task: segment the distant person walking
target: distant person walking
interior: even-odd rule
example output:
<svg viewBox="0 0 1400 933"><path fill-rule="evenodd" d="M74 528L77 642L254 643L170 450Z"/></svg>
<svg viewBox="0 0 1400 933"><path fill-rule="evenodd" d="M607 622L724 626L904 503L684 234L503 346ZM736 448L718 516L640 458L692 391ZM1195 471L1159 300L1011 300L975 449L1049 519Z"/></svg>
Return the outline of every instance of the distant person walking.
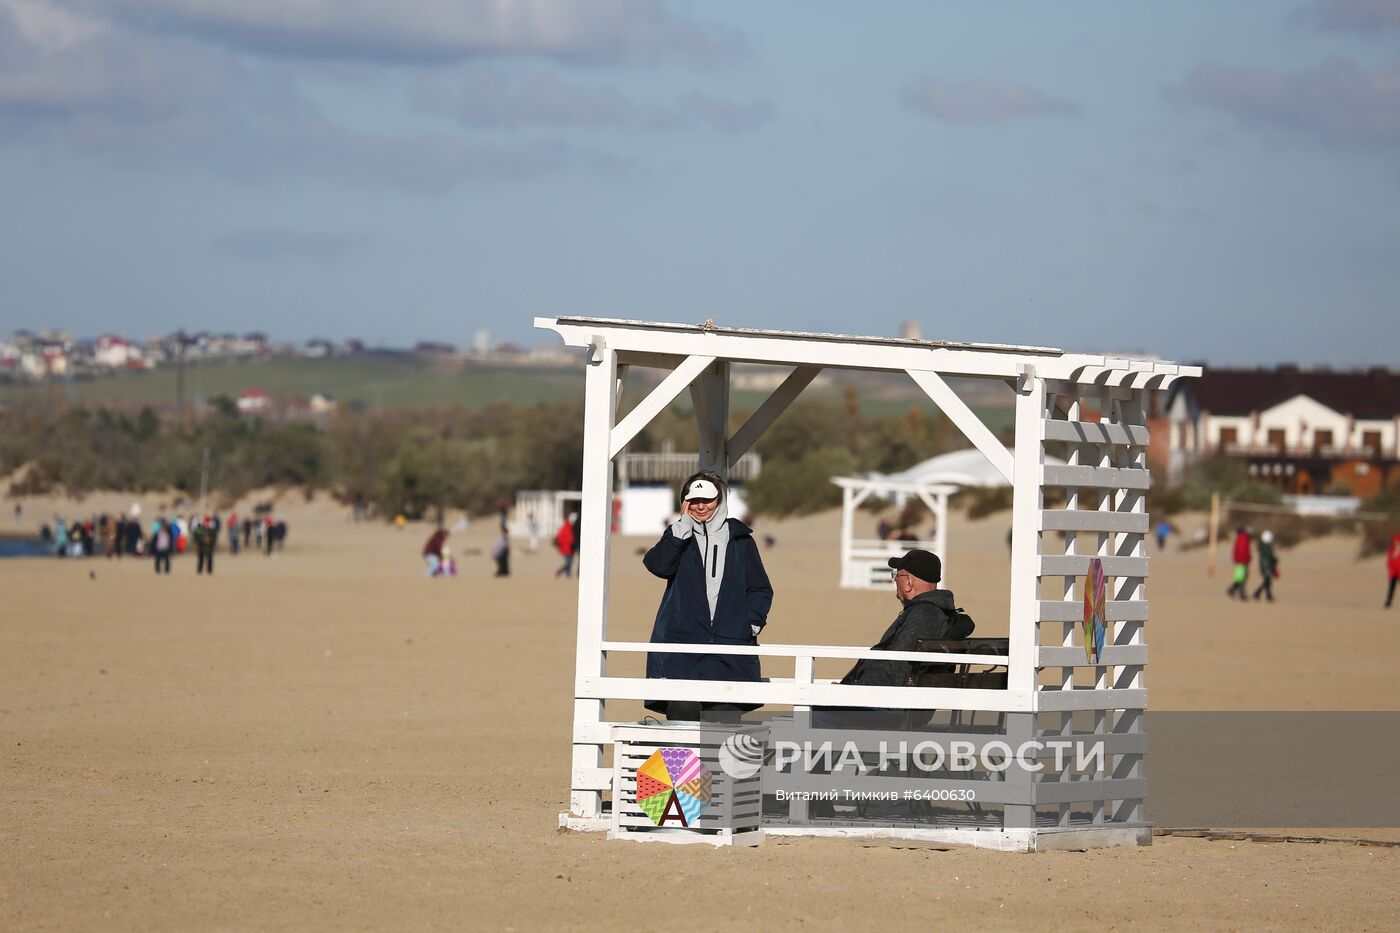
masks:
<svg viewBox="0 0 1400 933"><path fill-rule="evenodd" d="M239 553L240 547L240 521L236 512L230 514L228 518L226 527L228 540L229 554L235 556Z"/></svg>
<svg viewBox="0 0 1400 933"><path fill-rule="evenodd" d="M154 557L155 572L169 574L170 570L171 553L174 546L174 537L169 524L162 518L158 518L155 523L151 539L150 550Z"/></svg>
<svg viewBox="0 0 1400 933"><path fill-rule="evenodd" d="M528 552L533 555L538 551L540 530L539 523L533 511L530 511L527 517L528 545Z"/></svg>
<svg viewBox="0 0 1400 933"><path fill-rule="evenodd" d="M510 557L510 543L509 530L503 526L491 550L491 555L496 563L495 577L508 577L510 573L509 561Z"/></svg>
<svg viewBox="0 0 1400 933"><path fill-rule="evenodd" d="M554 541L556 549L563 557L563 563L555 572L554 577L571 577L576 543L574 535L573 515L569 519L562 523L556 534Z"/></svg>
<svg viewBox="0 0 1400 933"><path fill-rule="evenodd" d="M213 524L212 517L207 515L201 520L195 520L192 534L198 558L197 575L207 572L212 576L214 571L213 561L214 553L217 542L217 532Z"/></svg>
<svg viewBox="0 0 1400 933"><path fill-rule="evenodd" d="M1168 538L1175 529L1170 521L1163 519L1157 523L1154 529L1158 550L1165 550Z"/></svg>
<svg viewBox="0 0 1400 933"><path fill-rule="evenodd" d="M20 524L22 521L23 508L20 502L16 501L14 508L14 516L16 524Z"/></svg>
<svg viewBox="0 0 1400 933"><path fill-rule="evenodd" d="M1385 607L1391 607L1397 586L1397 581L1400 581L1400 534L1395 534L1392 539L1387 555L1387 565L1389 580L1388 592Z"/></svg>
<svg viewBox="0 0 1400 933"><path fill-rule="evenodd" d="M1254 600L1259 600L1261 595L1266 596L1269 602L1273 602L1272 581L1277 575L1277 559L1273 545L1274 536L1270 530L1266 530L1261 533L1259 540L1258 557L1259 567L1263 580L1253 594Z"/></svg>
<svg viewBox="0 0 1400 933"><path fill-rule="evenodd" d="M422 556L426 565L426 576L432 578L441 575L445 544L449 534L446 528L438 527L426 542L422 552Z"/></svg>
<svg viewBox="0 0 1400 933"><path fill-rule="evenodd" d="M1241 601L1248 601L1247 588L1247 582L1249 567L1252 560L1252 544L1249 526L1245 525L1237 528L1233 549L1233 582L1226 595L1233 597L1237 595Z"/></svg>

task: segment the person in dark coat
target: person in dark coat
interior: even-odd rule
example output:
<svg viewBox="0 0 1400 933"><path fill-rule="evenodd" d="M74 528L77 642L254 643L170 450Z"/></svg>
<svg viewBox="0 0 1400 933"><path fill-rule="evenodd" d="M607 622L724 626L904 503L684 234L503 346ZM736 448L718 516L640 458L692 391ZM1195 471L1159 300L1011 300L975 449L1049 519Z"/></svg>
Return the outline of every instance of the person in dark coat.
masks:
<svg viewBox="0 0 1400 933"><path fill-rule="evenodd" d="M212 576L214 572L213 558L218 535L210 516L206 515L203 519L196 519L194 527L191 532L198 558L197 575L207 572Z"/></svg>
<svg viewBox="0 0 1400 933"><path fill-rule="evenodd" d="M150 552L154 557L154 567L157 574L170 574L171 554L174 547L174 535L170 525L163 517L157 519L151 536L150 547Z"/></svg>
<svg viewBox="0 0 1400 933"><path fill-rule="evenodd" d="M1258 559L1262 582L1253 594L1253 599L1258 601L1263 594L1269 602L1273 602L1272 582L1276 575L1278 562L1273 543L1274 538L1271 531L1265 529L1260 536L1258 550Z"/></svg>
<svg viewBox="0 0 1400 933"><path fill-rule="evenodd" d="M755 645L772 605L773 592L750 528L727 514L724 481L715 473L703 471L689 478L682 488L683 512L642 559L647 571L667 581L650 640L654 643ZM647 677L661 679L759 681L761 668L757 657L725 654L687 654L651 653L647 660ZM737 720L740 712L757 706L651 700L645 706L672 719L712 718Z"/></svg>
<svg viewBox="0 0 1400 933"><path fill-rule="evenodd" d="M941 561L936 554L921 549L911 549L904 556L889 559L896 595L904 607L871 650L913 652L918 641L967 638L974 628L970 617L957 611L952 591L937 588L941 578ZM813 725L818 728L896 728L906 718L903 710L848 707L826 707L813 710ZM914 666L911 661L860 659L840 683L864 686L905 686Z"/></svg>

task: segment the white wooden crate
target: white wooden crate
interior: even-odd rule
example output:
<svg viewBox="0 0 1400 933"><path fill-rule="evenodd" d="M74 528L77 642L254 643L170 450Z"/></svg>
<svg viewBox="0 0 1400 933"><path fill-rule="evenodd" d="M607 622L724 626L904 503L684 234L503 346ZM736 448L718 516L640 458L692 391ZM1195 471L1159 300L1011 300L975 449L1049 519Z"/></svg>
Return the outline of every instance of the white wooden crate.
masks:
<svg viewBox="0 0 1400 933"><path fill-rule="evenodd" d="M762 725L677 722L655 723L646 722L613 726L611 733L614 751L612 792L613 796L610 838L652 842L757 845L765 836L760 826L762 802L761 785L762 767L747 777L733 777L721 763L721 746L737 737L743 752L762 755L768 744L768 728ZM690 749L709 770L711 778L711 802L687 828L655 825L637 803L637 771L656 751L669 748ZM734 758L726 753L725 762L733 767Z"/></svg>

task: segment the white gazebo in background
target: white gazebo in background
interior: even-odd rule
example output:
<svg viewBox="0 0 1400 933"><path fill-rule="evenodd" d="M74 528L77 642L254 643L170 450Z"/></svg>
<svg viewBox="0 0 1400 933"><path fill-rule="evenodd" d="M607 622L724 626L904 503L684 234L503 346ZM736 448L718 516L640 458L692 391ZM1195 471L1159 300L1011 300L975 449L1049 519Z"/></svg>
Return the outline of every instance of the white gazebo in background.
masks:
<svg viewBox="0 0 1400 933"><path fill-rule="evenodd" d="M517 492L510 532L517 538L527 535L531 516L535 519L537 530L542 540L547 542L552 540L571 513L579 511L579 503L583 494L579 491L563 490L523 490Z"/></svg>
<svg viewBox="0 0 1400 933"><path fill-rule="evenodd" d="M1044 348L745 329L715 326L562 317L536 319L536 326L556 332L568 347L586 348L582 514L569 806L560 823L574 829L607 830L612 794L624 794L602 757L613 736L608 703L651 699L764 705L804 711L823 706L1000 713L998 732L970 738L981 749L1058 736L1101 741L1107 752L1090 771L1040 755L1031 763L1017 757L999 781L948 779L946 788L975 790L981 818L995 820L994 826L934 828L945 837L972 844L1028 849L1150 842L1150 824L1144 814L1145 709L1147 533L1147 397L1181 377L1200 375L1200 368ZM813 379L825 368L907 373L1014 488L1007 654L942 654L939 661L1007 665L1005 689L849 685L813 676L815 658L928 660L926 653L874 651L863 646L705 644L703 653L760 656L766 668L761 682L648 679L608 670L611 657L661 652L695 654L697 645L612 641L608 634L613 462L640 430L688 389L697 421L701 465L726 473ZM1015 389L1015 454L1006 448L944 380L945 374L1003 381ZM791 373L737 430L729 425L730 366L737 361L791 366ZM1096 559L1107 577L1106 644L1092 662L1076 636L1082 614L1083 579ZM628 370L635 366L667 370L667 375L620 418L618 413ZM1065 507L1045 508L1044 490L1064 488ZM1046 444L1069 452L1064 466L1046 463ZM792 631L779 611L768 620L771 631ZM787 833L832 832L826 827L788 826ZM1084 404L1101 413L1099 422L1081 418ZM1064 532L1062 546L1046 532Z"/></svg>
<svg viewBox="0 0 1400 933"><path fill-rule="evenodd" d="M947 497L957 490L955 486L900 481L895 479L873 475L866 477L833 477L832 482L841 487L843 492L841 542L841 587L846 588L876 588L892 586L888 565L889 558L902 555L911 548L921 548L935 553L943 562L944 580L948 580L947 567ZM932 539L858 539L854 537L855 510L871 497L907 497L912 495L920 499L929 509L934 524Z"/></svg>
<svg viewBox="0 0 1400 933"><path fill-rule="evenodd" d="M923 548L937 554L943 563L944 579L948 579L947 530L947 502L950 495L965 487L990 488L1009 485L1009 481L979 449L969 448L933 457L897 474L885 475L873 472L867 476L835 477L832 481L843 489L841 545L841 585L846 588L878 588L891 585L887 562L890 557L901 555L910 548ZM855 539L855 510L871 496L891 499L896 507L901 507L910 495L920 498L931 511L934 523L932 537L928 539L906 540ZM1047 454L1043 461L1048 465L1063 465L1063 461Z"/></svg>

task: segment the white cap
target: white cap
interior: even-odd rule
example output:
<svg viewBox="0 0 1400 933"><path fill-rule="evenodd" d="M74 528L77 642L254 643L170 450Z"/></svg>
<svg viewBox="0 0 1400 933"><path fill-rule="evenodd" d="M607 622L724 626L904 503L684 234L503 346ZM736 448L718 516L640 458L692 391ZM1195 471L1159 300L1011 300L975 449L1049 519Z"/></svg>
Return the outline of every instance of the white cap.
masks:
<svg viewBox="0 0 1400 933"><path fill-rule="evenodd" d="M698 479L691 483L684 495L683 499L687 501L695 499L713 499L719 497L719 490L713 482L705 479Z"/></svg>
<svg viewBox="0 0 1400 933"><path fill-rule="evenodd" d="M1265 530L1261 535L1261 540L1266 543L1271 543L1273 540L1273 534L1270 530Z"/></svg>

